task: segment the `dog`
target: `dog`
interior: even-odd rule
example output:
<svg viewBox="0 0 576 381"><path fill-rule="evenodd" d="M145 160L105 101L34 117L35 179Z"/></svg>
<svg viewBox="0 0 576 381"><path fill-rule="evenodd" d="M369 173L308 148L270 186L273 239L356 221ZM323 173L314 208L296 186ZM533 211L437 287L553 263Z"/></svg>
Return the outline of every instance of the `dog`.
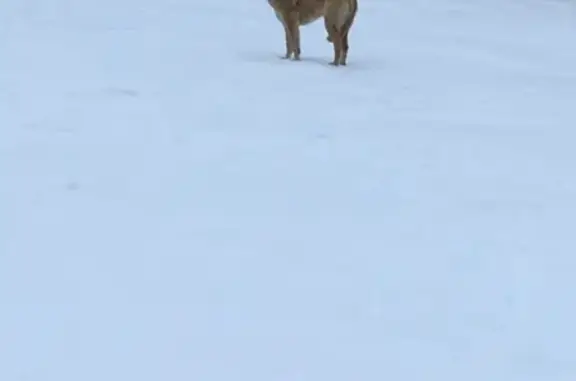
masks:
<svg viewBox="0 0 576 381"><path fill-rule="evenodd" d="M334 50L334 59L331 64L335 66L347 64L347 59L349 47L348 36L350 30L354 22L358 9L358 0L326 0L324 12L324 21L327 34L327 40L333 44Z"/></svg>
<svg viewBox="0 0 576 381"><path fill-rule="evenodd" d="M269 5L273 8L277 18L282 24L285 31L286 53L284 57L286 59L300 60L301 51L300 42L300 27L311 23L317 20L323 16L326 9L327 0L268 0Z"/></svg>

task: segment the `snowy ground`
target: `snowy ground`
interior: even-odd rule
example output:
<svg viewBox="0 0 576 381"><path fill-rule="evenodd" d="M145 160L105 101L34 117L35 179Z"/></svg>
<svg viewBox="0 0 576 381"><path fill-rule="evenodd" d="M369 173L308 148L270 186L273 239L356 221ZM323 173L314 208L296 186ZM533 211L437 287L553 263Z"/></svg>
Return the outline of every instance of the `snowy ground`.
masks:
<svg viewBox="0 0 576 381"><path fill-rule="evenodd" d="M332 52L321 21L303 29L303 62L279 60L284 48L283 31L265 1L159 0L3 0L0 4L0 381L368 381L572 381L576 379L576 149L576 4L565 0L363 0L352 34L348 68L328 67Z"/></svg>

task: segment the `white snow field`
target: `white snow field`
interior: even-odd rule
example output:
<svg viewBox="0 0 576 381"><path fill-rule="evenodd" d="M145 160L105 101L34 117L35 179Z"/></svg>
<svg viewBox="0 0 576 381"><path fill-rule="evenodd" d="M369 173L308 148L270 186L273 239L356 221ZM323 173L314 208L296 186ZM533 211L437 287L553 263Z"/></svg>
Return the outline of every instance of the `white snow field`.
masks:
<svg viewBox="0 0 576 381"><path fill-rule="evenodd" d="M302 29L303 62L284 61L284 32L265 0L1 0L0 9L0 381L575 381L576 373L576 4L572 1L534 0L363 0L350 37L349 67L331 68L332 51L321 20Z"/></svg>

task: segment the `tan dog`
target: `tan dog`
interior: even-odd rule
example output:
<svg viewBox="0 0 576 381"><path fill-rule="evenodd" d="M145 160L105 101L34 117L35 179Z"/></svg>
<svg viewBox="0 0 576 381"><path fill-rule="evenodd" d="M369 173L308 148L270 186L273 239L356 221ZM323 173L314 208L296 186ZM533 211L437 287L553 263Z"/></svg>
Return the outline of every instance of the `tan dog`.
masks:
<svg viewBox="0 0 576 381"><path fill-rule="evenodd" d="M300 32L299 27L310 23L322 17L324 13L326 0L267 0L275 12L277 18L283 25L285 31L286 47L286 53L285 58L287 59L293 56L295 60L300 60L301 49L300 48Z"/></svg>
<svg viewBox="0 0 576 381"><path fill-rule="evenodd" d="M325 27L328 34L327 40L333 43L334 51L334 60L331 64L336 66L341 65L346 65L349 47L348 40L348 35L351 27L355 19L358 8L357 0L326 0L324 15Z"/></svg>

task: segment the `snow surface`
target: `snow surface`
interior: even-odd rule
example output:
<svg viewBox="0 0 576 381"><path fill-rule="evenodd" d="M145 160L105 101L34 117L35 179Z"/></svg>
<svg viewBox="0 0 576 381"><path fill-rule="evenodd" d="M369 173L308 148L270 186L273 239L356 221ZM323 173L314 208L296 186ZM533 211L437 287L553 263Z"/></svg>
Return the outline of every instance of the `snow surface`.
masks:
<svg viewBox="0 0 576 381"><path fill-rule="evenodd" d="M320 21L302 29L303 62L283 61L283 30L265 1L161 0L1 0L0 13L0 381L197 381L201 380L298 381L576 381L576 55L576 3L567 0L363 0L352 34L348 68L329 67L333 52Z"/></svg>

